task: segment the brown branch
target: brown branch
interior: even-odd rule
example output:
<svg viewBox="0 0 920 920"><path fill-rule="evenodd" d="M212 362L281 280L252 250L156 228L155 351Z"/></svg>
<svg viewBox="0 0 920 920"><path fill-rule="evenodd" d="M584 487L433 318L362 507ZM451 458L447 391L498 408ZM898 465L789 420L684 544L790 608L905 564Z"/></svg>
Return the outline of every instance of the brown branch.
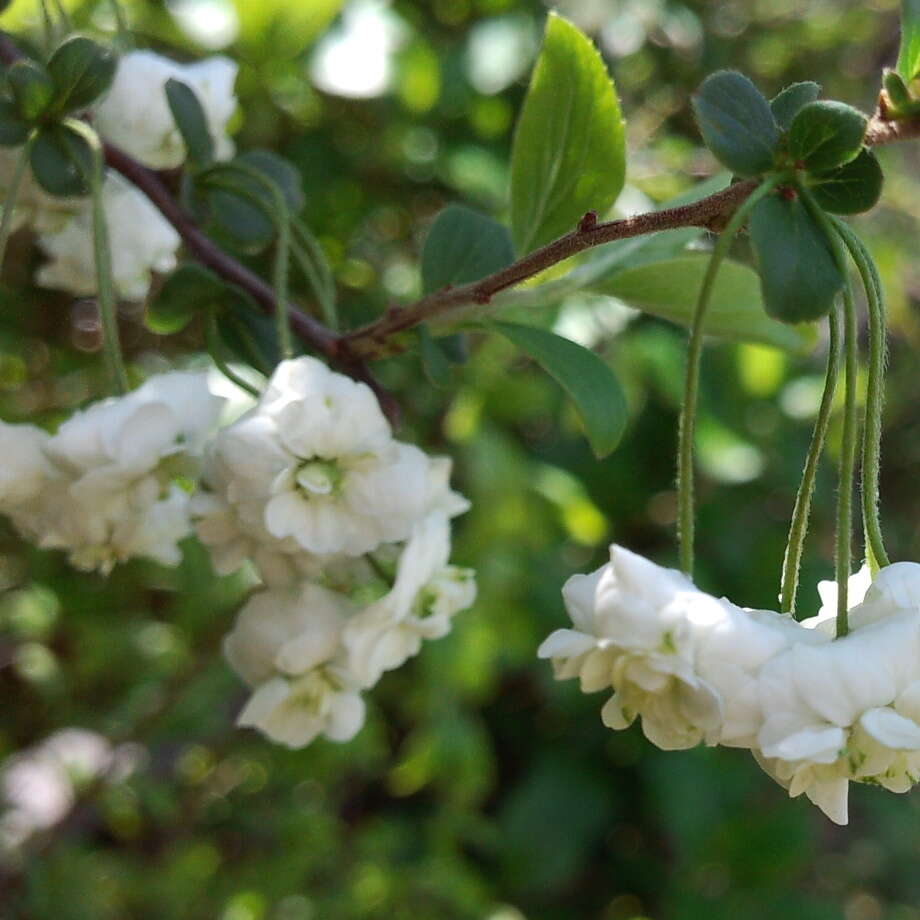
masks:
<svg viewBox="0 0 920 920"><path fill-rule="evenodd" d="M395 411L395 404L373 379L365 362L404 350L404 344L393 339L401 333L429 319L471 304L484 304L501 291L511 288L576 254L613 241L681 227L698 227L718 232L756 186L756 182L745 180L692 204L599 224L594 213L589 211L573 231L527 255L507 267L472 284L441 289L401 308L392 308L371 324L340 336L316 320L295 310L291 310L292 330L305 343L357 379L363 380L373 387L388 415ZM276 306L273 289L255 274L217 247L178 204L157 175L114 146L105 144L106 161L140 189L176 229L193 255L228 281L246 290L267 313L274 313ZM894 121L888 118L883 104L869 121L864 141L869 147L920 137L920 119ZM22 56L7 34L0 32L0 60L8 64Z"/></svg>

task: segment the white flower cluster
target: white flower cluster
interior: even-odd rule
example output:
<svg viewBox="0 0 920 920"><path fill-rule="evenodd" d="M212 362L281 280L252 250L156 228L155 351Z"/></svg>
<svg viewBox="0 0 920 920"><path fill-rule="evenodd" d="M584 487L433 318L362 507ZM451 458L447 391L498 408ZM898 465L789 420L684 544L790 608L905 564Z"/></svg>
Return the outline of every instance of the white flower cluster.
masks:
<svg viewBox="0 0 920 920"><path fill-rule="evenodd" d="M415 447L395 440L371 390L308 357L279 364L258 404L235 423L221 430L207 449L202 489L192 502L199 538L210 548L216 570L228 574L249 558L266 584L245 605L224 647L231 665L254 691L238 722L258 728L275 741L294 747L304 746L321 733L336 741L350 739L364 723L362 692L419 651L422 640L442 637L449 631L452 616L471 605L476 594L472 571L450 566L450 518L466 510L468 502L449 488L450 461L430 458Z"/></svg>
<svg viewBox="0 0 920 920"><path fill-rule="evenodd" d="M220 56L185 66L149 51L133 51L121 56L112 86L90 114L93 124L103 138L117 145L151 169L180 167L186 156L185 146L167 103L164 86L171 77L187 84L196 94L203 107L214 142L215 157L223 160L233 155L233 145L226 132L228 122L236 107L234 88L237 64ZM103 207L112 245L112 274L116 290L121 298L140 301L146 296L153 272L167 273L174 268L181 238L141 192L109 170L103 183ZM18 224L28 223L36 230L39 244L50 260L39 270L36 280L41 286L66 290L81 296L96 293L92 235L92 207L89 198L56 198L44 193L28 172L17 197L16 214ZM4 149L0 154L0 192L11 178L20 149Z"/></svg>
<svg viewBox="0 0 920 920"><path fill-rule="evenodd" d="M0 423L0 451L6 460L0 474L0 511L9 517L19 532L42 547L63 549L77 568L109 572L115 563L134 557L147 557L167 565L177 565L181 558L178 542L191 533L189 487L196 479L205 440L215 428L223 400L209 392L206 372L172 372L150 378L143 386L123 397L103 400L70 417L53 436L33 425Z"/></svg>
<svg viewBox="0 0 920 920"><path fill-rule="evenodd" d="M173 372L157 376L126 396L102 401L72 416L52 435L32 425L0 423L0 508L22 535L42 547L64 549L76 567L107 573L116 562L139 556L174 566L181 560L179 541L191 533L193 522L219 573L230 573L250 560L265 583L248 600L224 646L231 665L255 691L238 719L284 744L300 748L321 733L334 740L350 739L364 723L362 692L419 651L423 640L444 637L454 615L472 604L476 593L473 571L450 565L450 519L468 509L467 501L449 488L450 462L395 440L371 390L309 357L280 363L257 404L231 425L216 429L224 400L209 391L206 372Z"/></svg>
<svg viewBox="0 0 920 920"><path fill-rule="evenodd" d="M539 656L551 659L557 679L579 677L583 691L614 690L601 714L608 727L622 730L640 716L647 739L665 750L688 748L702 742L750 749L765 771L796 796L803 793L836 823L847 823L848 783L855 780L903 793L920 780L920 563L897 563L881 570L870 584L864 572L850 580L859 601L850 611L850 634L833 639L832 590L822 583L823 610L819 616L801 623L775 612L744 609L700 591L684 574L660 567L618 546L612 546L610 562L592 574L573 576L562 591L574 628L557 630L540 646Z"/></svg>

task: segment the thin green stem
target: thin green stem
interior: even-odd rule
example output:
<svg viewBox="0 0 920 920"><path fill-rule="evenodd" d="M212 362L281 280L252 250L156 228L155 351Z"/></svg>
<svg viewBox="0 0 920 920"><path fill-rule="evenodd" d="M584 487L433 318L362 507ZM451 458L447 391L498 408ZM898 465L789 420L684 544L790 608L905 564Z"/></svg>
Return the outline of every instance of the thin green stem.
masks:
<svg viewBox="0 0 920 920"><path fill-rule="evenodd" d="M40 8L42 21L43 35L46 51L50 51L55 42L55 32L52 18L48 6L47 0L40 0Z"/></svg>
<svg viewBox="0 0 920 920"><path fill-rule="evenodd" d="M829 344L824 389L807 455L802 477L797 494L788 537L783 567L780 598L781 602L780 610L784 613L794 613L799 580L800 565L809 524L811 507L817 472L824 447L832 411L840 362L840 330L836 315L833 311L828 318Z"/></svg>
<svg viewBox="0 0 920 920"><path fill-rule="evenodd" d="M714 247L700 291L692 323L689 340L683 405L679 423L677 484L678 500L678 530L680 565L685 574L692 576L694 557L694 496L693 461L695 426L705 319L714 284L722 261L727 254L733 238L757 203L786 179L778 175L765 180L736 210Z"/></svg>
<svg viewBox="0 0 920 920"><path fill-rule="evenodd" d="M881 566L889 565L890 561L885 548L879 514L879 479L883 413L884 407L884 371L886 355L886 327L884 293L877 267L867 247L854 231L843 220L832 218L833 223L857 267L865 290L868 307L869 347L865 417L865 426L863 434L861 483L863 518L865 533L867 561L874 573Z"/></svg>
<svg viewBox="0 0 920 920"><path fill-rule="evenodd" d="M205 335L208 351L218 370L230 381L254 397L258 398L260 394L258 390L234 371L232 369L223 357L223 351L219 336L216 313L215 309L211 308L208 312L207 321L205 327Z"/></svg>
<svg viewBox="0 0 920 920"><path fill-rule="evenodd" d="M855 466L859 424L856 387L858 370L858 335L855 306L851 286L848 279L843 294L844 314L845 394L838 497L835 566L838 594L836 625L836 634L839 639L848 633L848 581L852 568L852 506Z"/></svg>
<svg viewBox="0 0 920 920"><path fill-rule="evenodd" d="M120 41L124 43L129 34L128 25L124 11L119 0L110 0L111 5L116 24L117 35Z"/></svg>
<svg viewBox="0 0 920 920"><path fill-rule="evenodd" d="M119 339L117 315L117 300L112 279L111 256L107 222L103 202L104 157L101 144L97 135L86 123L69 118L64 125L82 136L91 151L92 161L86 177L89 183L92 203L93 233L93 245L97 286L97 298L103 335L103 350L115 391L122 396L128 391L128 378ZM75 145L70 144L75 162L81 162Z"/></svg>
<svg viewBox="0 0 920 920"><path fill-rule="evenodd" d="M859 365L857 318L845 249L834 225L827 214L820 208L808 190L800 186L798 190L802 201L812 217L821 228L844 280L843 294L845 393L838 492L835 546L835 570L837 590L836 636L840 638L848 634L848 582L852 567L853 493L859 426L857 395L857 380Z"/></svg>
<svg viewBox="0 0 920 920"><path fill-rule="evenodd" d="M3 204L2 218L0 218L0 268L2 268L6 248L13 226L13 216L22 180L29 162L30 153L35 141L36 134L32 131L22 148L16 162Z"/></svg>
<svg viewBox="0 0 920 920"><path fill-rule="evenodd" d="M324 322L334 330L338 330L338 318L336 306L336 292L335 283L324 252L319 242L302 220L294 220L295 240L295 255L319 303Z"/></svg>
<svg viewBox="0 0 920 920"><path fill-rule="evenodd" d="M276 183L259 171L242 164L218 163L201 172L202 178L234 174L251 179L267 191L271 199L270 208L249 190L233 185L225 186L237 194L241 194L258 206L263 208L275 225L277 234L275 256L273 266L273 284L276 306L274 316L277 341L282 361L293 357L294 347L289 315L289 270L292 241L291 215L282 191Z"/></svg>
<svg viewBox="0 0 920 920"><path fill-rule="evenodd" d="M62 0L53 0L55 9L59 19L63 27L64 34L70 33L73 29L72 22L70 17L63 5Z"/></svg>

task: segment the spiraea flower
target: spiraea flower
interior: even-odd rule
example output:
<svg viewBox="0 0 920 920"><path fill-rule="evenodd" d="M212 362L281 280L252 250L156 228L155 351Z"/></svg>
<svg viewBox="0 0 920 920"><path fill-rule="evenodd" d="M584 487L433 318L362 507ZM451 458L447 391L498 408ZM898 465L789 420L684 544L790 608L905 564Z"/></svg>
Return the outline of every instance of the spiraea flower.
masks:
<svg viewBox="0 0 920 920"><path fill-rule="evenodd" d="M280 363L256 407L216 437L210 457L210 489L220 500L204 508L199 531L211 546L233 546L236 532L251 543L268 541L268 549L296 554L360 556L384 544L407 540L413 526L434 505L442 503L448 513L457 514L465 505L446 487L447 468L411 445L395 441L370 388L332 371L316 359L305 357Z"/></svg>
<svg viewBox="0 0 920 920"><path fill-rule="evenodd" d="M756 754L767 772L788 789L790 796L804 794L837 823L846 824L849 781L875 784L895 792L905 792L920 779L920 564L897 563L881 570L865 593L865 599L850 611L851 633L840 639L814 646L796 644L766 663L758 677L765 722L757 737Z"/></svg>
<svg viewBox="0 0 920 920"><path fill-rule="evenodd" d="M109 172L106 177L102 189L103 208L111 245L112 279L118 294L126 300L142 300L147 294L153 272L164 273L171 271L176 265L176 252L180 244L179 235L143 194L117 174ZM93 239L92 202L86 199L75 199L76 205L69 215L59 214L55 221L44 220L45 229L39 229L38 243L51 259L36 273L36 283L43 287L63 289L78 295L88 295L97 292Z"/></svg>
<svg viewBox="0 0 920 920"><path fill-rule="evenodd" d="M359 691L359 682L350 671L341 643L342 630L355 609L346 597L315 584L307 583L297 588L267 589L254 594L240 612L235 627L224 641L224 652L233 669L253 688L253 693L238 717L238 725L257 728L272 740L293 748L304 747L321 734L334 741L347 741L359 731L364 722L365 706Z"/></svg>
<svg viewBox="0 0 920 920"><path fill-rule="evenodd" d="M761 665L795 640L810 643L828 641L825 635L805 629L790 618L768 611L748 611L699 590L684 574L661 567L618 546L612 546L610 562L592 574L572 577L562 591L574 628L557 630L539 647L539 657L551 659L557 679L578 677L585 693L613 688L614 694L601 711L604 724L613 729L625 729L639 716L647 738L664 750L689 748L699 743L748 746L763 723L757 680Z"/></svg>
<svg viewBox="0 0 920 920"><path fill-rule="evenodd" d="M394 584L385 595L352 618L345 628L343 637L352 670L365 687L374 685L384 672L398 667L419 652L423 641L441 638L449 633L453 615L473 605L476 594L475 574L472 570L449 565L450 547L450 525L446 514L438 511L431 514L417 524L398 559Z"/></svg>
<svg viewBox="0 0 920 920"><path fill-rule="evenodd" d="M237 64L226 57L218 56L185 66L148 50L138 50L121 55L114 80L108 92L94 109L93 123L101 135L152 169L168 169L180 166L186 157L185 144L172 116L165 93L165 85L170 78L186 84L194 91L203 109L212 138L216 159L227 159L233 155L234 145L227 135L227 124L237 105L234 89Z"/></svg>
<svg viewBox="0 0 920 920"><path fill-rule="evenodd" d="M17 443L17 451L32 469L16 476L12 467L0 506L21 532L43 547L65 549L76 567L108 571L116 562L141 555L173 566L181 560L178 542L190 533L189 492L181 485L194 479L204 441L215 424L222 400L209 392L206 373L174 372L156 376L126 396L104 400L72 415L52 437L29 426L3 426L3 439Z"/></svg>

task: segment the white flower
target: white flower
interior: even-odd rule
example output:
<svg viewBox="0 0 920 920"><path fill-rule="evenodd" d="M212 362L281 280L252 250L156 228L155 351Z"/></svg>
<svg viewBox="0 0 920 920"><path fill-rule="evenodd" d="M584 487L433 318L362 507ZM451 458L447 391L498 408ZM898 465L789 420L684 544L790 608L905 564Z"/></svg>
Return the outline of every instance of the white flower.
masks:
<svg viewBox="0 0 920 920"><path fill-rule="evenodd" d="M237 719L239 725L256 727L274 741L296 749L305 746L321 734L335 741L347 741L357 733L364 721L364 706L356 681L347 668L340 652L341 631L353 609L347 598L308 582L299 589L264 590L255 594L241 610L234 629L225 640L224 651L232 667L255 690Z"/></svg>
<svg viewBox="0 0 920 920"><path fill-rule="evenodd" d="M226 134L227 124L236 107L234 87L238 66L231 60L220 55L191 65L183 65L150 51L140 50L127 53L120 58L113 84L94 112L93 121L102 136L154 170L180 167L186 156L185 144L175 123L165 95L166 81L174 79L186 84L194 91L204 111L212 138L217 159L227 159L233 155L233 144Z"/></svg>
<svg viewBox="0 0 920 920"><path fill-rule="evenodd" d="M476 587L473 571L448 565L450 550L450 526L448 518L441 512L434 512L416 525L399 558L394 585L386 595L352 618L344 629L344 642L349 654L350 667L366 688L375 684L384 671L395 669L419 652L423 640L441 638L449 633L452 615L471 606L475 599Z"/></svg>
<svg viewBox="0 0 920 920"><path fill-rule="evenodd" d="M904 792L920 779L920 564L900 563L882 569L865 594L865 600L851 611L851 633L840 639L811 647L798 643L765 664L759 678L761 699L766 718L758 737L756 753L764 768L795 796L804 793L836 823L847 823L847 793L849 780L876 784L896 792Z"/></svg>
<svg viewBox="0 0 920 920"><path fill-rule="evenodd" d="M433 502L456 514L466 503L446 488L446 468L413 446L395 441L370 388L332 371L316 359L305 357L280 363L257 406L236 423L222 430L215 440L212 465L220 474L215 477L218 493L234 511L234 526L257 542L267 533L275 544L294 545L307 554L360 556L385 543L402 542Z"/></svg>
<svg viewBox="0 0 920 920"><path fill-rule="evenodd" d="M142 300L147 294L153 272L166 273L175 267L180 238L173 228L143 194L115 173L109 172L102 187L103 206L110 244L113 283L120 297L130 300ZM97 291L93 236L92 202L87 198L79 201L71 216L57 220L54 227L39 233L38 243L52 260L40 268L36 276L36 283L43 287L64 289L78 295L89 295Z"/></svg>
<svg viewBox="0 0 920 920"><path fill-rule="evenodd" d="M640 714L645 735L662 749L688 748L699 743L748 746L764 720L756 677L762 664L794 641L815 642L828 641L824 635L806 630L791 619L768 611L749 611L700 591L684 574L658 566L620 547L611 546L611 562L590 575L570 578L562 592L575 629L556 630L540 647L538 656L551 659L557 680L578 676L585 693L613 687L615 693L602 710L603 723L614 729L627 728Z"/></svg>
<svg viewBox="0 0 920 920"><path fill-rule="evenodd" d="M173 372L150 378L144 385L123 397L104 400L74 414L50 437L30 426L3 426L0 430L0 445L6 442L6 455L16 461L7 467L6 483L0 475L0 510L8 514L19 531L42 547L65 549L76 567L108 572L115 563L140 555L173 566L182 559L177 543L190 533L189 494L176 481L196 477L201 449L219 414L222 400L208 391L206 372Z"/></svg>
<svg viewBox="0 0 920 920"><path fill-rule="evenodd" d="M4 457L0 470L0 511L8 513L26 504L36 497L55 474L44 454L44 448L50 436L40 428L27 424L10 424L0 421L0 456Z"/></svg>

